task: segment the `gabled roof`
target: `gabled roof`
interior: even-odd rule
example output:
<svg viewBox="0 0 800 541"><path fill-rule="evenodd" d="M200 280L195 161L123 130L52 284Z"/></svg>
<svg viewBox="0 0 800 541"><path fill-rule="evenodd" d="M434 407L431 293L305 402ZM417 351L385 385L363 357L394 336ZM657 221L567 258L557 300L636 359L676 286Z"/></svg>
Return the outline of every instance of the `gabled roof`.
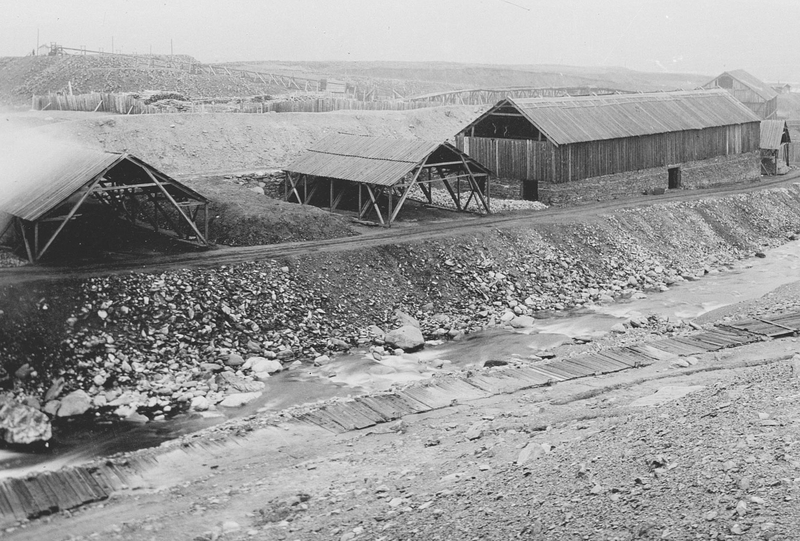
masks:
<svg viewBox="0 0 800 541"><path fill-rule="evenodd" d="M464 158L472 169L484 172L488 171L476 161L446 142L437 142L418 140L338 134L332 134L315 143L294 162L283 169L290 172L376 185L393 186L441 147Z"/></svg>
<svg viewBox="0 0 800 541"><path fill-rule="evenodd" d="M760 128L760 149L779 150L782 143L787 143L791 141L787 124L785 120L762 120Z"/></svg>
<svg viewBox="0 0 800 541"><path fill-rule="evenodd" d="M711 82L715 81L723 75L728 75L737 80L749 88L767 102L778 95L773 88L761 81L751 74L743 70L739 69L724 72L718 76L714 78Z"/></svg>
<svg viewBox="0 0 800 541"><path fill-rule="evenodd" d="M509 98L501 101L468 126L462 133L488 116L496 109L510 106L515 108L555 145L622 138L756 122L760 120L755 114L724 90L696 90L690 91L621 95L560 98L537 98L521 99Z"/></svg>
<svg viewBox="0 0 800 541"><path fill-rule="evenodd" d="M100 176L126 160L148 169L161 180L171 184L170 189L180 188L181 192L201 201L207 201L204 197L131 155L123 153L114 153L64 145L44 144L36 147L34 155L29 145L16 148L13 144L0 149L0 174L2 178L2 191L0 195L0 211L31 221L37 220L60 205Z"/></svg>

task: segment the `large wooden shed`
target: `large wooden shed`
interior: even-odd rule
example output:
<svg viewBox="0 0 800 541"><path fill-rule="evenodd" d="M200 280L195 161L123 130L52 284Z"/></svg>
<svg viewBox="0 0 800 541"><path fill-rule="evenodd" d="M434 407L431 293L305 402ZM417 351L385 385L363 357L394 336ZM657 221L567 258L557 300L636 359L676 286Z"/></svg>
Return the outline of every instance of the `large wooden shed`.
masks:
<svg viewBox="0 0 800 541"><path fill-rule="evenodd" d="M734 70L724 72L707 83L702 87L708 89L720 88L727 91L751 110L761 119L775 119L777 115L777 107L778 93L769 85L761 81L751 74L743 70Z"/></svg>
<svg viewBox="0 0 800 541"><path fill-rule="evenodd" d="M431 186L440 184L446 188L458 211L468 210L471 203L476 211L490 212L489 187L489 170L449 143L407 139L339 134L332 134L316 142L291 164L285 168L285 200L304 204L315 203L335 211L344 201L355 208L359 219L367 219L373 211L378 224L389 226L395 220L412 191L417 187L429 205L433 205Z"/></svg>
<svg viewBox="0 0 800 541"><path fill-rule="evenodd" d="M521 180L524 199L538 200L542 186L570 183L584 179L670 166L712 158L756 151L759 147L760 120L748 109L722 89L589 97L530 99L505 98L464 128L456 137L457 146L494 171L497 177ZM662 187L679 187L681 173L673 171Z"/></svg>

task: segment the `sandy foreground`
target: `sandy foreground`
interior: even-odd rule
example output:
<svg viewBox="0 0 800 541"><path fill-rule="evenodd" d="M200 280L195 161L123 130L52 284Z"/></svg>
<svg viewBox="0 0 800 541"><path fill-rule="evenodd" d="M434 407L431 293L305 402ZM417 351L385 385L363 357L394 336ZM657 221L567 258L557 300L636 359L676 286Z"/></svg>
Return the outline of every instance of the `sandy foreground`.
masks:
<svg viewBox="0 0 800 541"><path fill-rule="evenodd" d="M197 445L165 449L142 475L142 485L117 493L110 500L36 520L0 534L3 539L337 539L797 539L800 523L800 364L791 360L798 348L797 338L783 338L697 356L697 364L682 368L663 360L642 368L458 404L376 427L337 435L311 426L291 424L252 431L226 438L210 436Z"/></svg>

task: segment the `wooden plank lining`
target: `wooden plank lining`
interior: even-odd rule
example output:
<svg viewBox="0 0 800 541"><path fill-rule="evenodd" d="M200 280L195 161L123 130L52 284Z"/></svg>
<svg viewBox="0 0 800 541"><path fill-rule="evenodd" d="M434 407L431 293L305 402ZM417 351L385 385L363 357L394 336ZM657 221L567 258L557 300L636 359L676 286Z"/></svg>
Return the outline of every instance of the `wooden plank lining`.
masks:
<svg viewBox="0 0 800 541"><path fill-rule="evenodd" d="M20 520L27 518L27 513L20 499L12 486L11 481L6 481L0 484L0 492L2 492L11 510L12 515L17 519Z"/></svg>
<svg viewBox="0 0 800 541"><path fill-rule="evenodd" d="M17 498L19 506L19 510L23 515L23 519L37 515L38 509L34 500L26 486L25 481L18 479L9 479L9 488Z"/></svg>
<svg viewBox="0 0 800 541"><path fill-rule="evenodd" d="M527 367L525 368L519 368L509 369L508 372L510 376L523 380L532 386L539 386L547 384L550 380L550 379L544 376L539 372L536 372Z"/></svg>
<svg viewBox="0 0 800 541"><path fill-rule="evenodd" d="M49 479L50 485L53 489L55 493L61 509L68 509L84 503L78 498L78 495L69 487L67 482L63 478L60 472L53 472Z"/></svg>
<svg viewBox="0 0 800 541"><path fill-rule="evenodd" d="M649 357L640 356L632 353L628 355L623 354L617 351L604 350L606 351L600 351L595 353L598 357L609 359L625 365L630 368L648 364L650 364Z"/></svg>
<svg viewBox="0 0 800 541"><path fill-rule="evenodd" d="M34 477L24 480L25 484L35 502L37 511L35 516L39 516L43 514L48 514L57 510L58 506L57 501L53 501L48 493L44 489L40 480Z"/></svg>
<svg viewBox="0 0 800 541"><path fill-rule="evenodd" d="M572 376L567 376L562 373L557 373L548 369L549 364L542 364L534 367L528 368L532 371L540 374L548 378L548 383L553 382L564 381L568 379L572 379Z"/></svg>
<svg viewBox="0 0 800 541"><path fill-rule="evenodd" d="M619 371L630 368L630 367L622 363L604 359L598 356L579 356L566 359L568 360L564 361L582 366L593 373L603 373Z"/></svg>
<svg viewBox="0 0 800 541"><path fill-rule="evenodd" d="M394 419L394 417L388 417L376 409L370 407L361 401L357 400L353 400L341 405L348 407L347 408L352 414L360 415L367 419L371 420L373 424L387 422L385 421Z"/></svg>
<svg viewBox="0 0 800 541"><path fill-rule="evenodd" d="M348 430L360 429L376 425L375 421L363 415L353 407L348 404L334 404L323 407L334 420Z"/></svg>
<svg viewBox="0 0 800 541"><path fill-rule="evenodd" d="M320 427L335 433L339 433L345 431L345 428L340 425L331 418L330 416L319 410L313 410L315 411L306 412L295 417L295 419Z"/></svg>
<svg viewBox="0 0 800 541"><path fill-rule="evenodd" d="M680 355L694 354L697 350L695 348L691 348L685 345L670 339L666 339L650 343L649 345L663 351Z"/></svg>
<svg viewBox="0 0 800 541"><path fill-rule="evenodd" d="M427 410L427 408L420 403L416 402L413 403L409 400L396 394L388 394L386 395L370 396L358 397L356 400L387 417L393 419L408 413L415 413Z"/></svg>
<svg viewBox="0 0 800 541"><path fill-rule="evenodd" d="M531 385L531 383L518 377L514 377L504 371L498 371L487 374L475 374L469 378L469 382L473 385L492 393L506 393L513 392Z"/></svg>
<svg viewBox="0 0 800 541"><path fill-rule="evenodd" d="M75 471L84 481L89 489L92 493L96 499L104 499L108 497L108 493L102 489L93 476L84 468L77 468Z"/></svg>
<svg viewBox="0 0 800 541"><path fill-rule="evenodd" d="M580 377L585 377L595 373L588 368L573 363L569 363L564 360L559 360L557 361L545 364L544 366L549 366L551 370L558 370L573 378Z"/></svg>
<svg viewBox="0 0 800 541"><path fill-rule="evenodd" d="M49 472L38 476L38 480L42 488L49 496L52 502L56 505L56 509L54 511L61 509L61 503L58 498L58 493L53 489L50 480L53 474Z"/></svg>
<svg viewBox="0 0 800 541"><path fill-rule="evenodd" d="M685 345L690 348L694 348L696 350L695 353L701 353L714 350L719 349L717 346L710 344L702 342L691 337L679 337L677 336L670 339Z"/></svg>

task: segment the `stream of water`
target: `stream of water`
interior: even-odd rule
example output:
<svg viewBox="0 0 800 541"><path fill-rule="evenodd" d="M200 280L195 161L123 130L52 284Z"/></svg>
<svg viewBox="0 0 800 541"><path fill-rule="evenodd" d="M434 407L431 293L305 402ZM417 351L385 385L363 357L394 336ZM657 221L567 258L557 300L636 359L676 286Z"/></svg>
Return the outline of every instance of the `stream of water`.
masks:
<svg viewBox="0 0 800 541"><path fill-rule="evenodd" d="M261 397L241 408L221 411L214 416L184 415L165 421L132 426L122 424L74 426L67 430L58 430L51 445L37 453L28 453L0 450L0 478L59 468L101 456L153 446L226 420L265 411L279 411L291 406L389 388L393 385L429 378L433 373L472 365L479 366L485 361L544 354L556 347L580 339L594 339L610 331L612 326L635 315L657 315L690 320L717 308L760 297L782 285L800 280L800 240L769 251L766 258L740 261L727 271L709 274L695 281L682 282L662 293L650 293L643 298L596 306L537 320L532 327L515 332L494 328L401 357L384 355L379 362L368 352L363 351L335 357L330 363L318 368L306 368L281 373L269 379Z"/></svg>

